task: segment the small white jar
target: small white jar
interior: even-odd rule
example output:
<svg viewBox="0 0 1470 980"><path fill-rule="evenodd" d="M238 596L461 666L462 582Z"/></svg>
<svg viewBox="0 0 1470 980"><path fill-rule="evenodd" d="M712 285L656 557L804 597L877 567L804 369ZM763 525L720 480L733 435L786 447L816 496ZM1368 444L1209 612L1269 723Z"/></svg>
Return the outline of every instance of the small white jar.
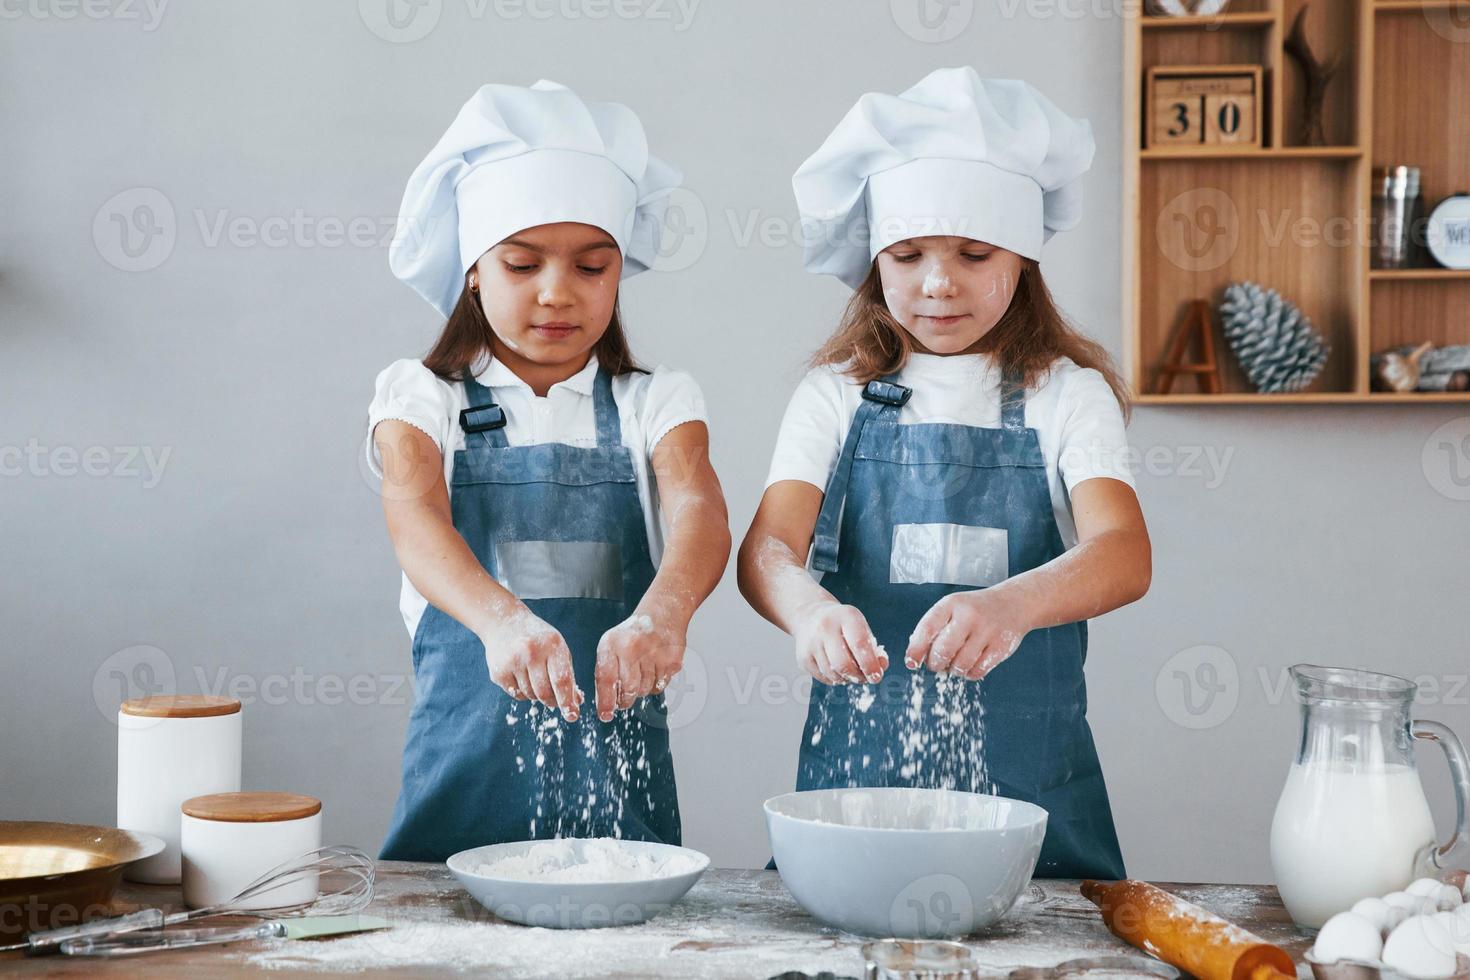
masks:
<svg viewBox="0 0 1470 980"><path fill-rule="evenodd" d="M175 884L181 881L180 838L180 806L185 799L206 794L239 791L241 780L242 711L239 699L202 695L169 695L127 700L118 709L117 827L155 835L165 841L165 849L153 857L131 864L124 872L129 881Z"/></svg>
<svg viewBox="0 0 1470 980"><path fill-rule="evenodd" d="M321 802L313 797L277 792L243 792L203 796L184 801L181 808L181 835L183 902L192 909L228 902L249 884L278 865L291 861L321 846ZM275 908L314 901L319 893L319 874L313 872L238 906L245 909Z"/></svg>

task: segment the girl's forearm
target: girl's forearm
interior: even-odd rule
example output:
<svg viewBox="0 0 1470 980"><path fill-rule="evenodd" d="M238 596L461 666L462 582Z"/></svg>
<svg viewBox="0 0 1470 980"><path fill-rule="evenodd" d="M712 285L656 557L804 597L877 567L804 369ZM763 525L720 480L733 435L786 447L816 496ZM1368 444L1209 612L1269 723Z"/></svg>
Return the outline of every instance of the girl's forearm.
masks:
<svg viewBox="0 0 1470 980"><path fill-rule="evenodd" d="M711 594L722 577L729 558L731 543L727 512L722 499L696 494L680 500L668 520L668 537L658 572L638 607L638 612L676 623L686 629L696 610Z"/></svg>
<svg viewBox="0 0 1470 980"><path fill-rule="evenodd" d="M788 544L773 534L757 532L746 540L742 546L738 568L738 581L742 594L760 615L789 634L794 634L800 619L817 606L826 603L836 604L837 600L810 575L805 566Z"/></svg>
<svg viewBox="0 0 1470 980"><path fill-rule="evenodd" d="M398 504L390 521L390 531L399 563L412 584L427 601L452 617L479 636L483 636L520 608L521 603L486 571L457 530L431 507Z"/></svg>
<svg viewBox="0 0 1470 980"><path fill-rule="evenodd" d="M1044 628L1096 617L1141 598L1147 591L1151 576L1150 548L1146 533L1129 529L1118 529L1100 533L1045 564L994 586L991 591L1003 594L1018 605L1029 628Z"/></svg>

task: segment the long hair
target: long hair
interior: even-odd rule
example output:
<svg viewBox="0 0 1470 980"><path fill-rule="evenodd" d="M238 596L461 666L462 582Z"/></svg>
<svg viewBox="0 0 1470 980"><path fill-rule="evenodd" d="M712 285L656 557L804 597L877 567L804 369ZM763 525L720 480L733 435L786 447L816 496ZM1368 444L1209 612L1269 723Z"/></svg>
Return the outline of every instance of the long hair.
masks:
<svg viewBox="0 0 1470 980"><path fill-rule="evenodd" d="M1056 359L1065 356L1081 367L1096 369L1106 379L1127 418L1132 410L1128 389L1104 347L1076 330L1057 306L1043 278L1037 261L1023 257L1020 277L1009 307L992 329L986 333L974 350L994 357L1003 368L1019 368L1027 388L1036 386ZM811 366L844 365L844 374L862 384L901 369L914 349L911 337L887 308L876 261L849 301L836 331L811 358Z"/></svg>
<svg viewBox="0 0 1470 980"><path fill-rule="evenodd" d="M425 366L444 381L466 381L465 372L479 374L492 357L493 332L475 292L469 289L467 272L465 286L440 335L423 360ZM635 372L648 373L635 363L621 321L618 305L615 301L611 318L606 330L593 348L601 368L613 376Z"/></svg>

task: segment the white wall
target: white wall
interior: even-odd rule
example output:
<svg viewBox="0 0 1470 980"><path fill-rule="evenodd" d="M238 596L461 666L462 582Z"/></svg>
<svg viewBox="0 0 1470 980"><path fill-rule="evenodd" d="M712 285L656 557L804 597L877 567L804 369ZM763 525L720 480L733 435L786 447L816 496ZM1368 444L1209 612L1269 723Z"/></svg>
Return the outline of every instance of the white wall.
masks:
<svg viewBox="0 0 1470 980"><path fill-rule="evenodd" d="M422 354L437 330L430 309L387 271L386 240L407 175L477 84L550 78L639 110L656 151L681 164L697 205L683 271L642 276L627 287L623 307L639 357L689 369L703 382L713 417L714 455L739 537L754 510L778 418L802 360L835 322L844 288L802 273L795 244L745 235L765 218L789 233L795 218L788 177L862 90L901 91L932 68L970 62L989 75L1028 78L1094 126L1100 143L1083 227L1050 243L1043 266L1064 307L1117 354L1120 346L1120 18L1107 0L950 4L947 41L915 39L913 0L702 0L485 0L425 0L402 31L383 30L385 0L346 5L281 1L77 6L58 0L0 6L0 125L5 135L6 208L0 236L0 520L4 523L0 818L112 821L118 677L168 679L182 692L246 684L246 785L321 795L330 838L377 849L391 813L410 698L408 640L396 611L397 573L374 493L358 464L374 374L394 358ZM1154 463L1138 480L1155 543L1155 587L1143 602L1094 622L1089 674L1093 720L1131 873L1156 879L1269 881L1265 831L1296 739L1296 709L1276 680L1293 661L1373 665L1449 685L1425 712L1469 733L1464 556L1470 533L1464 481L1470 446L1446 456L1430 433L1466 413L1454 406L1139 409L1130 438ZM729 575L696 622L690 642L707 677L675 738L687 841L725 864L760 865L767 856L759 802L791 787L802 706L778 688L795 676L787 640L744 606ZM1223 647L1239 679L1190 715L1175 669L1202 680L1200 645ZM1453 814L1442 763L1421 752L1441 827ZM123 250L118 217L165 229L136 257ZM130 474L129 452L150 452L162 479ZM92 476L63 474L89 446ZM342 224L367 226L363 241L341 242Z"/></svg>

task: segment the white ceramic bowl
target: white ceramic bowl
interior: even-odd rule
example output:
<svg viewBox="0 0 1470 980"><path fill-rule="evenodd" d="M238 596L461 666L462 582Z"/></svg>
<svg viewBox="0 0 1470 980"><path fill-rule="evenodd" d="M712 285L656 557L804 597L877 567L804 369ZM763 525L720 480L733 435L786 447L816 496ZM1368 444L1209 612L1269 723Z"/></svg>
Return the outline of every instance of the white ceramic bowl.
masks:
<svg viewBox="0 0 1470 980"><path fill-rule="evenodd" d="M804 909L828 924L856 934L876 937L931 938L963 936L996 922L1011 908L1030 880L1040 854L1048 816L1043 808L1027 802L967 792L902 788L859 788L799 792L773 797L764 806L772 852L786 886Z"/></svg>
<svg viewBox="0 0 1470 980"><path fill-rule="evenodd" d="M667 909L693 886L708 867L709 857L695 850L653 842L623 841L623 848L653 854L662 859L684 856L695 860L693 871L633 881L599 882L572 882L542 881L488 876L478 873L480 865L523 854L541 841L525 841L482 846L456 853L447 860L449 869L478 902L498 918L526 925L553 928L592 928L635 924L647 920ZM586 841L570 840L579 849Z"/></svg>

